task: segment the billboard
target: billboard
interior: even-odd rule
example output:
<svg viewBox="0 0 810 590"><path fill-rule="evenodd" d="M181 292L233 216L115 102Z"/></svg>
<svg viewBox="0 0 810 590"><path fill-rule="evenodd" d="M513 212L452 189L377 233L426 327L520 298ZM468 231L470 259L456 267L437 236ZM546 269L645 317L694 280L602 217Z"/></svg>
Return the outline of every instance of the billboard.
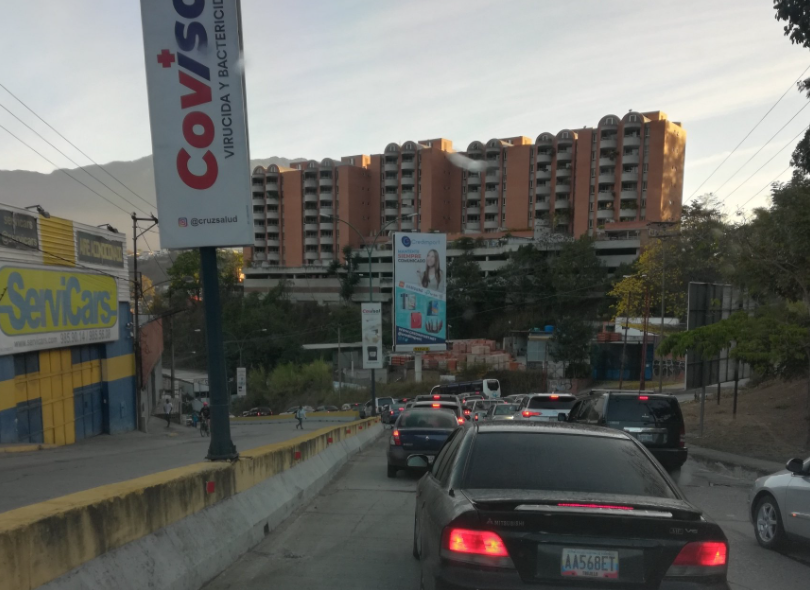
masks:
<svg viewBox="0 0 810 590"><path fill-rule="evenodd" d="M238 367L236 370L236 375L237 397L246 397L247 393L247 375L245 367Z"/></svg>
<svg viewBox="0 0 810 590"><path fill-rule="evenodd" d="M253 241L249 160L238 0L183 1L141 0L141 6L154 167L161 245L168 248L217 247L250 245Z"/></svg>
<svg viewBox="0 0 810 590"><path fill-rule="evenodd" d="M59 269L17 265L0 266L0 355L86 344L114 341L118 339L118 303L117 280L114 276L75 271L67 268Z"/></svg>
<svg viewBox="0 0 810 590"><path fill-rule="evenodd" d="M396 352L446 350L446 286L447 282L446 247L446 235L433 233L395 233L393 241L394 287L393 309L394 345Z"/></svg>
<svg viewBox="0 0 810 590"><path fill-rule="evenodd" d="M361 312L362 346L363 369L383 369L382 323L382 308L380 303L361 303Z"/></svg>
<svg viewBox="0 0 810 590"><path fill-rule="evenodd" d="M78 260L82 262L122 269L124 268L124 243L119 240L114 240L95 234L77 230L76 233L77 250L76 251Z"/></svg>

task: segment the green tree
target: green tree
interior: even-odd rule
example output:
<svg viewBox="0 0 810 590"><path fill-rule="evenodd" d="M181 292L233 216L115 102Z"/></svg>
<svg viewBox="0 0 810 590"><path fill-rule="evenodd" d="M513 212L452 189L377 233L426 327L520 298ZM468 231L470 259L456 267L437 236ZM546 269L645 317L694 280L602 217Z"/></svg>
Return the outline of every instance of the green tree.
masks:
<svg viewBox="0 0 810 590"><path fill-rule="evenodd" d="M361 262L359 255L353 252L351 245L346 245L342 251L344 261L342 265L337 260L333 260L327 271L331 276L338 276L340 284L340 294L345 303L351 303L355 290L361 279L359 269ZM339 273L340 270L344 271Z"/></svg>
<svg viewBox="0 0 810 590"><path fill-rule="evenodd" d="M567 377L586 377L588 373L590 344L594 334L594 329L591 323L579 315L566 315L558 318L551 341L550 355L554 361L565 363L566 368L565 373Z"/></svg>
<svg viewBox="0 0 810 590"><path fill-rule="evenodd" d="M184 293L189 297L200 297L201 293L200 258L199 248L185 251L176 256L172 265L167 272L169 276L169 287L172 292L179 293ZM220 290L224 292L231 292L241 279L240 275L243 264L243 254L229 250L221 250L217 250L217 262Z"/></svg>

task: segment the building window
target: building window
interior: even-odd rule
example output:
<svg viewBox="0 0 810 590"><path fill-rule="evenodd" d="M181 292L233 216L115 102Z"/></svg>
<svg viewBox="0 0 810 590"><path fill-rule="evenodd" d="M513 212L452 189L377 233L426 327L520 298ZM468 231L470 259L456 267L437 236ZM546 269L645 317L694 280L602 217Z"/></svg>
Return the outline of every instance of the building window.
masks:
<svg viewBox="0 0 810 590"><path fill-rule="evenodd" d="M605 124L608 125L614 125L615 123L615 121L613 117L609 117L605 119Z"/></svg>
<svg viewBox="0 0 810 590"><path fill-rule="evenodd" d="M569 139L569 133L567 132L563 132L561 136L562 139Z"/></svg>
<svg viewBox="0 0 810 590"><path fill-rule="evenodd" d="M529 187L530 189L533 188L533 180L530 180L529 183Z"/></svg>
<svg viewBox="0 0 810 590"><path fill-rule="evenodd" d="M589 229L592 229L593 227L593 219L589 219L588 221L588 225Z"/></svg>
<svg viewBox="0 0 810 590"><path fill-rule="evenodd" d="M596 175L595 172L595 168L592 168L591 171L591 179L594 179Z"/></svg>
<svg viewBox="0 0 810 590"><path fill-rule="evenodd" d="M593 202L590 202L589 205L589 211L593 211Z"/></svg>
<svg viewBox="0 0 810 590"><path fill-rule="evenodd" d="M647 181L643 181L642 184L642 189L643 191L647 191Z"/></svg>
<svg viewBox="0 0 810 590"><path fill-rule="evenodd" d="M644 135L646 139L648 137L650 136L650 130L649 126L647 126L645 127L645 131Z"/></svg>
<svg viewBox="0 0 810 590"><path fill-rule="evenodd" d="M649 155L649 146L645 145L644 150L644 155L645 157Z"/></svg>
<svg viewBox="0 0 810 590"><path fill-rule="evenodd" d="M648 165L649 164L645 163L642 168L643 173L647 173L648 171Z"/></svg>
<svg viewBox="0 0 810 590"><path fill-rule="evenodd" d="M628 119L629 122L633 123L638 122L638 119L636 115L630 115Z"/></svg>

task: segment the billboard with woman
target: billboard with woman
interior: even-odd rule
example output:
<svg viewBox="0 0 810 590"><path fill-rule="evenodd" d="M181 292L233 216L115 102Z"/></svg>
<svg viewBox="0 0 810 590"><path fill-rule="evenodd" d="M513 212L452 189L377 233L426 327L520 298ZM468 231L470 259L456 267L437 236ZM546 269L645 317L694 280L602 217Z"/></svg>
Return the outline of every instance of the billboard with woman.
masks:
<svg viewBox="0 0 810 590"><path fill-rule="evenodd" d="M433 350L446 350L446 235L435 233L395 233L393 241L394 284L393 303L394 344L396 351Z"/></svg>

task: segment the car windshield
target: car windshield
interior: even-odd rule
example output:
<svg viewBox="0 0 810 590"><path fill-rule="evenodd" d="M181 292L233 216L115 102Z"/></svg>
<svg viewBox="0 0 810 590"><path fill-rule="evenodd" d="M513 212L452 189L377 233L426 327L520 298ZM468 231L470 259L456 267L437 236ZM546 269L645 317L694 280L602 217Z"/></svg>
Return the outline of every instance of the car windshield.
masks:
<svg viewBox="0 0 810 590"><path fill-rule="evenodd" d="M663 425L681 422L681 416L677 402L666 399L660 399L650 398L645 400L640 397L612 397L608 400L606 421L611 422L630 422L651 423Z"/></svg>
<svg viewBox="0 0 810 590"><path fill-rule="evenodd" d="M393 398L389 397L380 397L378 398L377 399L377 405L380 406L390 405L394 403L394 402Z"/></svg>
<svg viewBox="0 0 810 590"><path fill-rule="evenodd" d="M515 404L499 404L495 406L494 415L504 415L513 414L517 412L518 406Z"/></svg>
<svg viewBox="0 0 810 590"><path fill-rule="evenodd" d="M450 429L458 427L458 423L454 416L449 412L437 412L429 410L412 410L403 414L397 426L399 429L416 428L427 428Z"/></svg>
<svg viewBox="0 0 810 590"><path fill-rule="evenodd" d="M486 383L488 388L493 391L498 391L499 389L499 382L496 380L487 380Z"/></svg>
<svg viewBox="0 0 810 590"><path fill-rule="evenodd" d="M528 409L548 409L567 410L573 407L573 406L577 399L573 396L567 395L561 395L556 398L549 396L531 398L528 403Z"/></svg>
<svg viewBox="0 0 810 590"><path fill-rule="evenodd" d="M524 432L483 432L476 435L465 473L464 488L535 490L649 496L673 498L675 494L652 462L633 441L614 438L568 434Z"/></svg>

